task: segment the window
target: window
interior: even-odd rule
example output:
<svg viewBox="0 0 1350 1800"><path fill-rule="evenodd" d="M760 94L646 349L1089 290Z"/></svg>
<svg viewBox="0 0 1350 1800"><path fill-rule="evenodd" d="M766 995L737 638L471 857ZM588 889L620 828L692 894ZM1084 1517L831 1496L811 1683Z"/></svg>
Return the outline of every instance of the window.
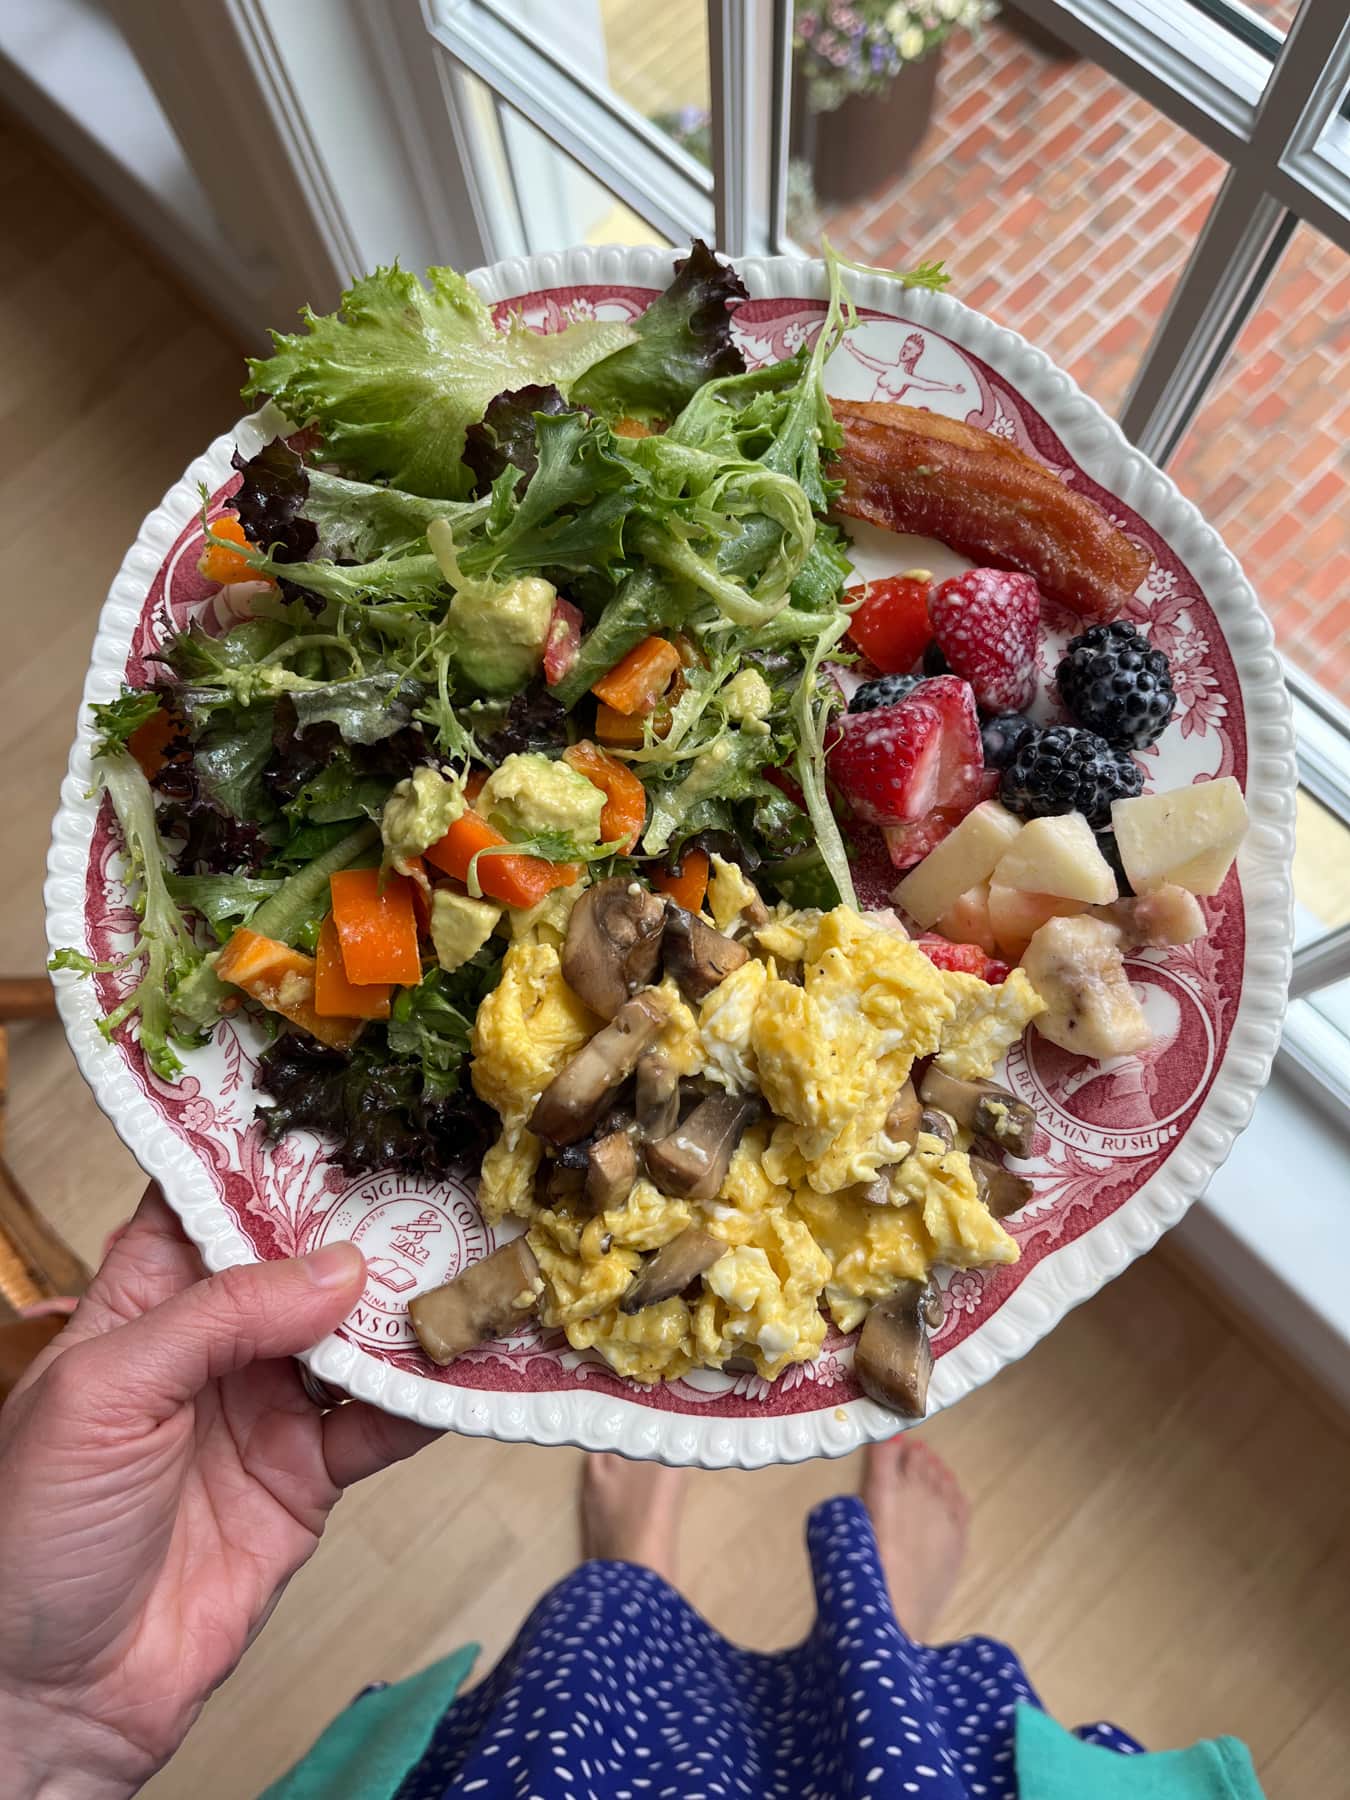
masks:
<svg viewBox="0 0 1350 1800"><path fill-rule="evenodd" d="M1350 255L1306 225L1299 225L1173 457L1170 472L1225 538L1261 597L1285 655L1344 703L1350 703L1350 522L1350 396L1342 381L1350 356Z"/></svg>

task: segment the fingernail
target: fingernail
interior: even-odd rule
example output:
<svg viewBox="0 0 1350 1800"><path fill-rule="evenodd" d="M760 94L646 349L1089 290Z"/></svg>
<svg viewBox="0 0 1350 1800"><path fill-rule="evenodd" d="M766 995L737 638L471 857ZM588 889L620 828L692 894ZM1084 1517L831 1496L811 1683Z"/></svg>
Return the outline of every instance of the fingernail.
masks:
<svg viewBox="0 0 1350 1800"><path fill-rule="evenodd" d="M312 1282L319 1288L335 1288L352 1284L358 1263L363 1260L355 1245L349 1242L337 1242L312 1252L302 1260Z"/></svg>

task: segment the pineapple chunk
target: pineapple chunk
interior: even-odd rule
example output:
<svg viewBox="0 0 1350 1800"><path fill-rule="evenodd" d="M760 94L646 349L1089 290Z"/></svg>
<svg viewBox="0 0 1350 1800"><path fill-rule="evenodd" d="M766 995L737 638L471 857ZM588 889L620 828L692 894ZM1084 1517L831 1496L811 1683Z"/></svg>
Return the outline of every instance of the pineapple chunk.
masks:
<svg viewBox="0 0 1350 1800"><path fill-rule="evenodd" d="M961 894L936 922L935 930L951 942L976 945L993 956L998 950L989 909L989 883L983 882Z"/></svg>
<svg viewBox="0 0 1350 1800"><path fill-rule="evenodd" d="M1095 904L1106 904L1116 899L1118 890L1115 877L1101 852L1088 822L1078 811L1062 815L1033 818L1026 823L1018 837L997 865L993 879L1001 886Z"/></svg>
<svg viewBox="0 0 1350 1800"><path fill-rule="evenodd" d="M1018 961L1038 929L1051 917L1076 915L1086 910L1086 903L1044 894L1032 893L991 883L988 898L988 908L991 926L999 954L1010 961Z"/></svg>
<svg viewBox="0 0 1350 1800"><path fill-rule="evenodd" d="M897 887L890 896L927 930L964 894L986 880L1022 830L1022 822L992 799L976 805Z"/></svg>
<svg viewBox="0 0 1350 1800"><path fill-rule="evenodd" d="M1112 804L1112 822L1123 865L1134 890L1141 894L1171 883L1201 896L1216 894L1230 868L1247 829L1248 813L1238 782L1231 776L1179 789L1117 801Z"/></svg>
<svg viewBox="0 0 1350 1800"><path fill-rule="evenodd" d="M1153 1041L1150 1026L1126 976L1121 951L1122 934L1115 925L1094 916L1051 919L1032 938L1023 962L1025 974L1047 1005L1033 1021L1036 1031L1064 1050L1091 1057L1104 1058L1142 1051Z"/></svg>

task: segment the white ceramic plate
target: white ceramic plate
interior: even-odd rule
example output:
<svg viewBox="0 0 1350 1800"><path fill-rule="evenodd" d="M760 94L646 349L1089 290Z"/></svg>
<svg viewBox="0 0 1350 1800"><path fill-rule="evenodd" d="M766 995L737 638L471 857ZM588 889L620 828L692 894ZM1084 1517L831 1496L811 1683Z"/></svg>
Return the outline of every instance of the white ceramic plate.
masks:
<svg viewBox="0 0 1350 1800"><path fill-rule="evenodd" d="M1253 824L1235 872L1208 907L1210 932L1197 946L1134 958L1131 974L1159 1037L1149 1055L1099 1066L1065 1056L1031 1035L1011 1056L1005 1078L1038 1107L1034 1202L1012 1223L1023 1255L1014 1268L945 1275L946 1320L936 1336L930 1412L948 1406L1033 1346L1065 1314L1148 1249L1200 1194L1248 1120L1277 1045L1290 967L1295 762L1290 710L1269 625L1236 562L1194 507L1040 351L949 297L860 276L850 283L863 320L829 365L829 387L837 396L901 400L979 423L1032 451L1147 545L1154 561L1130 612L1172 658L1180 706L1163 740L1144 757L1150 789L1235 773L1245 790ZM492 1247L467 1187L386 1174L353 1179L326 1162L321 1142L302 1132L269 1146L254 1118L250 1076L260 1045L254 1026L224 1024L173 1086L155 1078L126 1034L108 1044L96 1024L117 983L57 977L59 1008L79 1066L124 1141L173 1203L211 1270L353 1236L367 1253L371 1277L361 1308L306 1359L317 1376L394 1412L465 1433L612 1450L673 1463L751 1467L840 1454L897 1430L896 1417L861 1397L851 1377L851 1341L832 1333L817 1363L790 1368L777 1383L704 1371L656 1389L637 1388L553 1334L529 1330L436 1370L420 1356L406 1324L407 1299ZM199 483L224 503L235 442L250 453L261 437L247 420L198 458L146 519L113 584L99 626L50 853L46 894L49 940L107 956L129 924L108 807L89 797L93 776L87 702L109 700L160 640L192 616L215 617L213 591L197 576ZM671 255L654 249L586 248L497 265L473 278L489 301L511 301L541 331L581 316L633 317L670 279ZM784 257L739 263L752 297L737 313L736 333L752 363L787 355L819 324L825 289L823 266ZM871 574L946 555L923 542L860 531L858 564ZM864 902L877 903L884 890L860 868ZM1044 660L1052 670L1056 634L1047 630Z"/></svg>

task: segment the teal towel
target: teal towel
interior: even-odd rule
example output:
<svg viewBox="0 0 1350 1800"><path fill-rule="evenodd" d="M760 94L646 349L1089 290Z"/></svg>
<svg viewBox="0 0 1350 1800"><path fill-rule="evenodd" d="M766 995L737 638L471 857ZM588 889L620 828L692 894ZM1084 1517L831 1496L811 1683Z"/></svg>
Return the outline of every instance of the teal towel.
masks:
<svg viewBox="0 0 1350 1800"><path fill-rule="evenodd" d="M340 1714L298 1764L266 1790L261 1800L389 1800L425 1751L438 1724L470 1672L478 1654L478 1645L467 1645L406 1680L361 1695Z"/></svg>
<svg viewBox="0 0 1350 1800"><path fill-rule="evenodd" d="M1127 1755L1079 1740L1038 1709L1022 1704L1016 1714L1016 1760L1019 1800L1263 1800L1248 1750L1232 1737L1207 1740L1183 1750Z"/></svg>

